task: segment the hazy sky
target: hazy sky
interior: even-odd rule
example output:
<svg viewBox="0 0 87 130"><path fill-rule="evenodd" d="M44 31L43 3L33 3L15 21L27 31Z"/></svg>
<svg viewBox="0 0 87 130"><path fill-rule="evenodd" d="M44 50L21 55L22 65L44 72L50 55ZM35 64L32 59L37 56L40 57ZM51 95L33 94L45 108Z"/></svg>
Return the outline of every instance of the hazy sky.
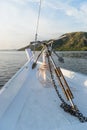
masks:
<svg viewBox="0 0 87 130"><path fill-rule="evenodd" d="M37 19L38 11L39 0L0 0L0 49L15 49L28 45L30 41L34 40L36 27L36 23ZM40 21L38 35L38 39L41 40L45 39L56 38L61 34L68 32L77 31L87 31L87 0L42 0L42 4Z"/></svg>

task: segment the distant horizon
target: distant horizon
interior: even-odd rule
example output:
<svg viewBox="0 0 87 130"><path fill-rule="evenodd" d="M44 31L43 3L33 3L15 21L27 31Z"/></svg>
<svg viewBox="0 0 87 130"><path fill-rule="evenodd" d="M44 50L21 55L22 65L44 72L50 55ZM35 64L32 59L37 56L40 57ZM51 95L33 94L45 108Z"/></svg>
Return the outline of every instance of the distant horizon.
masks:
<svg viewBox="0 0 87 130"><path fill-rule="evenodd" d="M25 47L29 45L29 43L27 44L23 44L25 45L18 47L20 48L4 48L0 49L0 51L18 51L20 49ZM75 33L73 32L67 32L65 33L64 33L60 35L58 35L58 37L48 39L43 39L46 40L55 39L59 38L59 36L63 35L67 33ZM87 33L86 31L77 31L80 32L86 32ZM42 39L41 41L43 41ZM33 41L34 41L34 40L33 39Z"/></svg>
<svg viewBox="0 0 87 130"><path fill-rule="evenodd" d="M17 49L28 45L30 41L34 41L35 37L36 30L36 26L38 14L38 9L40 0L0 0L0 50ZM39 24L38 31L38 40L50 39L53 38L57 37L61 34L67 33L70 32L79 32L77 31L87 32L87 0L67 0L65 3L65 0L42 0L41 11Z"/></svg>

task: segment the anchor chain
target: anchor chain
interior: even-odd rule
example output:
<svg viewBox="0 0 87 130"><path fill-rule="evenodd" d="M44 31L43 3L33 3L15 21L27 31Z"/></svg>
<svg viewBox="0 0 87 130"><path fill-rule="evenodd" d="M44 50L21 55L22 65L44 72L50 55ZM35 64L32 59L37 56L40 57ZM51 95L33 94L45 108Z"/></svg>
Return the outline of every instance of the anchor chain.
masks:
<svg viewBox="0 0 87 130"><path fill-rule="evenodd" d="M47 55L47 56L49 68L50 73L53 85L56 91L57 95L61 101L62 102L60 106L65 112L69 113L74 116L78 118L80 122L83 122L81 123L86 122L87 122L87 117L83 116L83 115L79 110L77 107L73 108L71 107L73 106L71 106L65 102L65 101L59 92L57 88L57 86L54 79L54 75L53 75L50 62L49 53L49 51Z"/></svg>

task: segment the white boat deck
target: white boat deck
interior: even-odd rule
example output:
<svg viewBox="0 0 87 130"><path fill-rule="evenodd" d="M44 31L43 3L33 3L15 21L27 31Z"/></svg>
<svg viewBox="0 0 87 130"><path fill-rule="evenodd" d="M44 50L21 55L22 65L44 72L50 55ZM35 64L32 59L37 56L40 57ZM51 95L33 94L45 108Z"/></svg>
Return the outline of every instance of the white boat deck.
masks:
<svg viewBox="0 0 87 130"><path fill-rule="evenodd" d="M61 103L53 87L45 88L44 88L38 80L36 76L37 68L33 70L31 68L31 62L28 62L24 67L19 70L12 78L2 89L0 92L0 130L87 130L87 123L80 123L78 119L75 117L63 111L64 110L59 107ZM74 99L75 104L77 105L79 109L83 114L83 115L87 116L87 76L82 75L62 69L62 71L66 77L67 80L70 86L75 98ZM59 91L60 90L62 88L58 87Z"/></svg>

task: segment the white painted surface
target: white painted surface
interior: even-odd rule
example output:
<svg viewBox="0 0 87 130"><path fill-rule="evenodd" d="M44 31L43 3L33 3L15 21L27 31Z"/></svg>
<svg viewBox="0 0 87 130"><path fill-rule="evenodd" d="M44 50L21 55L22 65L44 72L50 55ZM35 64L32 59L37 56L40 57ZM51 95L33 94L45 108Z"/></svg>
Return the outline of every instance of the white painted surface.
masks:
<svg viewBox="0 0 87 130"><path fill-rule="evenodd" d="M0 95L0 130L87 130L87 123L80 123L78 119L63 111L60 107L60 103L61 103L53 87L48 88L44 88L40 83L37 78L36 75L38 68L38 66L36 69L32 70L31 68L32 62L28 62L26 65L21 68L17 74L13 76L13 77L4 87L1 91L2 91ZM87 100L86 102L87 96L87 76L86 76L72 72L62 69L62 71L66 77L67 80L74 95L74 101L82 113L86 116L87 116ZM61 93L61 89L59 86L58 88Z"/></svg>
<svg viewBox="0 0 87 130"><path fill-rule="evenodd" d="M24 51L26 51L27 57L29 61L32 60L33 60L34 56L32 51L30 51L32 50L28 48Z"/></svg>

